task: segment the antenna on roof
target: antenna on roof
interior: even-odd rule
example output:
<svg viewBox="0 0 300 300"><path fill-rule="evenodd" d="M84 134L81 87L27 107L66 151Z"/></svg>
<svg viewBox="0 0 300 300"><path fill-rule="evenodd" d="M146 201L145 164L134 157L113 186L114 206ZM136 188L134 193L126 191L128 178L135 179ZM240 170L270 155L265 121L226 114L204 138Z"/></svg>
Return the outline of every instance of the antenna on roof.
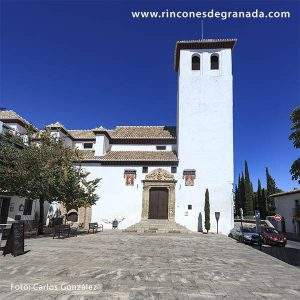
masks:
<svg viewBox="0 0 300 300"><path fill-rule="evenodd" d="M201 20L201 29L202 35L201 33L201 38L203 41L203 34L204 36L203 29L203 20Z"/></svg>

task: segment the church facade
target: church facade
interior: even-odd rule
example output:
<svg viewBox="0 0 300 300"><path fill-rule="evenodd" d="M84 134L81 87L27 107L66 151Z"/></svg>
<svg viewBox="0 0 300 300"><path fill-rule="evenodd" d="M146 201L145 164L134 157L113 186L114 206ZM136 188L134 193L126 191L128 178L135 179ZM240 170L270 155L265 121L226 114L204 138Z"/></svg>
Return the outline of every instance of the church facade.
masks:
<svg viewBox="0 0 300 300"><path fill-rule="evenodd" d="M231 39L180 41L176 43L174 58L174 68L178 75L177 112L177 126L118 126L113 129L107 129L102 127L89 130L69 130L59 123L50 124L46 127L56 136L63 139L66 145L79 149L82 158L75 165L86 170L91 178L101 178L98 188L99 199L89 212L88 220L102 224L105 228L111 228L114 220L118 220L118 228L130 231L160 231L164 232L189 230L196 231L204 230L204 212L205 190L209 190L211 231L215 232L217 228L215 213L220 212L218 231L227 235L233 227L233 124L232 51L236 40ZM13 118L4 117L3 111L0 120L9 125L15 125Z"/></svg>

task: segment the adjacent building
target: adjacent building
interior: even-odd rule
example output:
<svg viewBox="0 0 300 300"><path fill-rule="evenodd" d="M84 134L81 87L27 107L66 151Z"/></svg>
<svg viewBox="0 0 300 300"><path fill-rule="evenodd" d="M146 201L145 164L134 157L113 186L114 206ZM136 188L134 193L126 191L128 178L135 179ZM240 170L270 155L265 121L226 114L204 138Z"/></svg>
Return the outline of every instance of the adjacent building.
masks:
<svg viewBox="0 0 300 300"><path fill-rule="evenodd" d="M274 199L275 204L276 208L276 212L281 215L284 219L285 223L285 232L293 234L300 236L300 189L296 189L288 192L284 192L272 195Z"/></svg>
<svg viewBox="0 0 300 300"><path fill-rule="evenodd" d="M39 201L18 197L18 196L9 194L4 192L0 193L0 224L4 224L9 223L13 221L18 218L25 221L30 222L38 220L39 216ZM35 132L39 131L30 124L30 123L13 111L9 111L1 109L0 112L0 146L6 143L10 143L12 145L16 148L22 149L28 142L28 127L32 128ZM45 202L45 212L46 214L49 208L49 204Z"/></svg>

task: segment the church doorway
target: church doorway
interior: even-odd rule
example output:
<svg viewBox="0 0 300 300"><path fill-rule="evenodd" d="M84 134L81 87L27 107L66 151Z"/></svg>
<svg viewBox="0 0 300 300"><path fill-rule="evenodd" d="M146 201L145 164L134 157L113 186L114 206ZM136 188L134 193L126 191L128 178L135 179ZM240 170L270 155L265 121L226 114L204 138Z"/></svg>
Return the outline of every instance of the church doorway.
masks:
<svg viewBox="0 0 300 300"><path fill-rule="evenodd" d="M176 181L173 175L166 170L161 168L157 168L152 171L146 175L144 180L142 180L143 184L142 211L141 218L142 220L155 219L161 219L165 220L174 221L175 219L175 189Z"/></svg>
<svg viewBox="0 0 300 300"><path fill-rule="evenodd" d="M149 219L168 219L168 190L167 188L159 187L152 187L151 189L150 187L149 198Z"/></svg>

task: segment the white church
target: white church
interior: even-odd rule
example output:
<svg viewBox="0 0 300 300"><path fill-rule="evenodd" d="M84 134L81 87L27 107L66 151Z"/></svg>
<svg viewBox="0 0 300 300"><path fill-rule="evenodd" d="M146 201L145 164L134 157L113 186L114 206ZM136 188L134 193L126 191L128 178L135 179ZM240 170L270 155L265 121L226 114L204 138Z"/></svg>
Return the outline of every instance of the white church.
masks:
<svg viewBox="0 0 300 300"><path fill-rule="evenodd" d="M90 173L90 178L101 178L98 188L99 200L84 216L86 222L97 222L107 228L112 228L112 222L118 219L118 228L134 232L169 232L204 231L204 210L205 190L209 190L211 231L216 233L217 227L215 212L220 212L218 229L220 233L227 234L233 227L233 188L234 176L233 153L233 90L232 67L232 52L236 39L204 39L200 40L178 41L175 48L174 59L174 68L178 75L177 110L177 126L117 126L113 129L99 128L87 130L69 130L58 122L46 126L53 134L64 140L66 145L80 149L82 159L75 164ZM4 124L19 133L25 135L29 122L11 110L0 110L0 119Z"/></svg>

